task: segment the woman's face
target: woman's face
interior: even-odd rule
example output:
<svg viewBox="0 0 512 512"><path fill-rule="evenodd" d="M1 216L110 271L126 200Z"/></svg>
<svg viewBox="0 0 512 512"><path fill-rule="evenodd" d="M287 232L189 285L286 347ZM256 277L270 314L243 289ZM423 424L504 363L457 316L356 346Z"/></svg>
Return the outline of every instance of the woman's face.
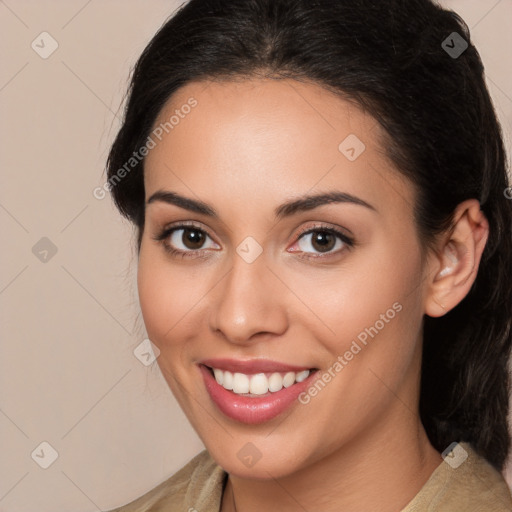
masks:
<svg viewBox="0 0 512 512"><path fill-rule="evenodd" d="M422 256L413 219L414 189L395 171L379 145L381 129L373 117L318 86L289 80L254 79L237 82L204 82L185 85L172 97L155 122L152 148L145 161L146 214L139 261L138 285L141 307L149 337L161 352L157 360L172 392L215 460L230 473L260 479L288 475L345 447L362 443L369 449L411 428L411 411L417 411L422 323L426 288ZM233 370L237 393L216 383L202 362L221 370ZM305 380L294 384L285 365L298 369L319 369ZM194 211L170 199L179 196L208 205L208 210ZM307 202L304 197L339 193L337 201ZM241 396L256 373L263 373L250 384L258 397ZM216 371L227 387L231 387L229 374ZM281 205L301 199L296 208Z"/></svg>

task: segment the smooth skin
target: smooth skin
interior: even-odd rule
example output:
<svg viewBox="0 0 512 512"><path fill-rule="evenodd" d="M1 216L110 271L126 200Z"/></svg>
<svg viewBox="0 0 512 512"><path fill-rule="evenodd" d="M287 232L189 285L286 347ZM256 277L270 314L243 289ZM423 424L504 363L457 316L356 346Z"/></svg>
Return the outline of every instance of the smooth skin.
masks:
<svg viewBox="0 0 512 512"><path fill-rule="evenodd" d="M191 82L172 95L154 125L164 122L192 96L198 105L164 136L146 158L144 176L146 201L157 191L170 191L207 204L218 213L218 219L157 200L148 203L137 272L141 308L149 337L161 352L157 361L173 393L214 460L230 474L222 502L222 512L234 512L233 493L237 511L372 510L395 512L405 507L443 461L426 436L418 412L423 315L441 316L458 304L471 289L488 235L488 224L476 200L467 200L456 209L453 228L439 239L436 251L422 252L412 214L416 193L411 183L400 175L385 155L382 129L368 113L315 84L295 81L252 78L235 81ZM346 351L361 332L370 327L397 301L402 308L307 405L299 404L267 423L246 426L223 415L209 398L198 369L199 360L216 357L245 359L265 358L326 371ZM342 191L369 203L373 208L351 203L330 203L276 220L273 212L281 204L304 195ZM300 229L333 227L355 240L352 248L334 235L327 246L313 243L319 233L300 236ZM352 162L338 148L347 135L355 134L367 148ZM235 250L250 235L264 251L249 264ZM200 233L178 230L162 241L155 240L167 226L192 221L205 237L197 243ZM248 468L236 454L249 442L261 453L260 461ZM176 257L165 251L164 242L190 257Z"/></svg>

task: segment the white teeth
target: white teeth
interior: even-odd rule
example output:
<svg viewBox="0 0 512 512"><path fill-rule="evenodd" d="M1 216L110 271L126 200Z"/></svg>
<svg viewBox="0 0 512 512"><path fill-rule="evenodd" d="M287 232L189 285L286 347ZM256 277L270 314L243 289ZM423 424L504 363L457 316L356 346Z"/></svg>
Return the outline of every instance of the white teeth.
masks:
<svg viewBox="0 0 512 512"><path fill-rule="evenodd" d="M218 384L222 385L223 383L223 373L222 371L218 369L214 369L213 371L214 371L215 378Z"/></svg>
<svg viewBox="0 0 512 512"><path fill-rule="evenodd" d="M283 380L282 376L278 373L273 373L268 380L268 385L269 391L274 392L280 391L282 389L283 385Z"/></svg>
<svg viewBox="0 0 512 512"><path fill-rule="evenodd" d="M269 392L279 392L283 387L287 388L298 382L302 382L310 375L310 371L306 370L298 372L290 372L282 373L276 372L269 374L261 373L249 375L237 372L233 373L219 369L213 368L215 379L218 384L223 386L225 389L230 390L237 394L252 396L256 396L263 395Z"/></svg>
<svg viewBox="0 0 512 512"><path fill-rule="evenodd" d="M289 387L295 383L295 373L293 372L290 372L286 373L283 379L283 386L287 388L288 387Z"/></svg>
<svg viewBox="0 0 512 512"><path fill-rule="evenodd" d="M262 395L268 392L269 387L269 383L264 373L253 375L250 379L250 383L249 390L250 388L250 393L258 395Z"/></svg>
<svg viewBox="0 0 512 512"><path fill-rule="evenodd" d="M233 392L240 394L249 393L249 378L247 375L240 373L235 373L233 379Z"/></svg>
<svg viewBox="0 0 512 512"><path fill-rule="evenodd" d="M222 379L223 381L221 385L226 389L228 390L232 390L233 388L233 374L228 371L224 371Z"/></svg>
<svg viewBox="0 0 512 512"><path fill-rule="evenodd" d="M309 370L307 370L297 373L296 377L295 378L297 382L301 382L306 379L309 375Z"/></svg>

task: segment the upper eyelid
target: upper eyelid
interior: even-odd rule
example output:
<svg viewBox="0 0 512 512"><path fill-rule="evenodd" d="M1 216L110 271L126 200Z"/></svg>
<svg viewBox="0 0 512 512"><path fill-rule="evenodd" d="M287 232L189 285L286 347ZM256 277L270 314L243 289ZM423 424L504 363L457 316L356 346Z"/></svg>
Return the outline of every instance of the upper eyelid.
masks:
<svg viewBox="0 0 512 512"><path fill-rule="evenodd" d="M345 237L352 240L353 238L351 234L346 233L348 230L335 225L330 223L315 222L313 225L305 227L295 231L295 236L299 236L310 233L312 231L318 230L318 231L322 230L329 231L331 230L337 232L337 234Z"/></svg>
<svg viewBox="0 0 512 512"><path fill-rule="evenodd" d="M215 241L213 236L210 234L209 230L200 223L196 221L177 221L176 225L172 223L164 226L160 231L161 234L167 233L167 237L172 232L189 227L195 228L207 234L211 239Z"/></svg>

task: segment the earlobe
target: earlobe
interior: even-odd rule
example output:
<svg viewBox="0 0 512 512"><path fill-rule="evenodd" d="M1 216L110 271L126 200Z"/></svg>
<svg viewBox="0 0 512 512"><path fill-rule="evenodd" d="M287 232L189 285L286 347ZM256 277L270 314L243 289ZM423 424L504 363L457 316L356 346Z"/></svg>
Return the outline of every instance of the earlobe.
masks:
<svg viewBox="0 0 512 512"><path fill-rule="evenodd" d="M460 204L454 214L453 226L450 232L446 237L439 254L431 266L428 290L425 305L425 314L434 317L442 316L462 301L471 288L476 278L481 258L489 234L489 224L476 199L471 199Z"/></svg>

